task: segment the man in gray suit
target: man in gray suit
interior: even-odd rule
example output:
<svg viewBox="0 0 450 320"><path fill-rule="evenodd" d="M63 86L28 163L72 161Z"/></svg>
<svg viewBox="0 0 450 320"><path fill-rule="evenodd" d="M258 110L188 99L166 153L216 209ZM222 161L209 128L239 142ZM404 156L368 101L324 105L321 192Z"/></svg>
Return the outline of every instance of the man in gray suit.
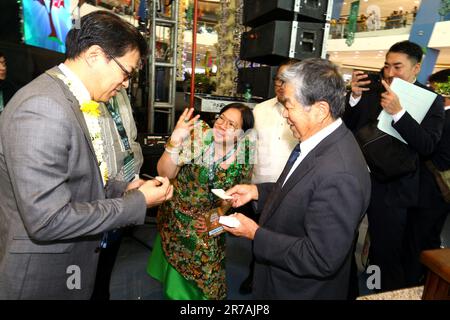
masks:
<svg viewBox="0 0 450 320"><path fill-rule="evenodd" d="M283 113L294 135L300 142L295 148L277 182L254 185L237 185L226 192L233 197L233 206L237 207L255 199L261 214L259 224L239 213L234 215L240 222L239 227L224 228L233 234L254 240L253 250L256 261L253 284L255 299L347 299L352 248L359 224L369 203L370 193L370 180L366 163L352 134L344 125L340 117L344 110L345 85L341 76L330 61L318 59L308 59L288 67L280 76L284 84Z"/></svg>
<svg viewBox="0 0 450 320"><path fill-rule="evenodd" d="M12 99L0 118L0 299L89 299L92 293L96 270L101 233L115 228L143 223L147 207L156 205L170 198L173 190L167 178L160 178L145 182L141 180L129 184L112 180L106 181L102 155L102 139L98 132L98 116L95 101L107 101L122 88L127 86L131 74L147 51L145 40L135 28L115 15L104 11L97 11L82 17L80 29L71 29L66 40L67 58L65 62L43 74L19 91Z"/></svg>

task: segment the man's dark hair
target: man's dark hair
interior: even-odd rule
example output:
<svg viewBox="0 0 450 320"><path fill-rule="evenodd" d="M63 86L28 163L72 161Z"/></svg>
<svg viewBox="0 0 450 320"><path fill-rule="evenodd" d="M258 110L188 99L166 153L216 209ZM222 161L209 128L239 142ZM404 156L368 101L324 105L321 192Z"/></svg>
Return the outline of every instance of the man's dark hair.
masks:
<svg viewBox="0 0 450 320"><path fill-rule="evenodd" d="M387 53L388 54L392 52L406 54L411 61L415 64L421 62L423 54L423 51L421 47L417 44L413 42L406 40L404 41L398 42L396 43L392 46L391 47Z"/></svg>
<svg viewBox="0 0 450 320"><path fill-rule="evenodd" d="M324 101L328 103L330 107L330 113L335 120L343 114L345 107L345 84L343 79L338 70L337 66L328 60L316 58L307 59L288 67L281 76L282 80L292 83L295 89L295 99L302 104L305 108L310 106L319 101Z"/></svg>
<svg viewBox="0 0 450 320"><path fill-rule="evenodd" d="M82 17L80 23L80 29L73 28L68 32L66 40L66 59L75 59L83 52L93 45L97 45L106 51L107 55L111 55L115 57L122 57L128 52L134 50L139 50L141 58L146 57L148 49L147 44L144 38L136 28L115 14L107 11L95 11Z"/></svg>
<svg viewBox="0 0 450 320"><path fill-rule="evenodd" d="M449 81L450 71L450 69L445 69L440 71L439 71L431 75L428 80L431 83L445 83Z"/></svg>
<svg viewBox="0 0 450 320"><path fill-rule="evenodd" d="M0 57L5 57L4 53L2 52L0 52Z"/></svg>
<svg viewBox="0 0 450 320"><path fill-rule="evenodd" d="M254 125L254 118L252 110L246 105L241 103L232 103L227 105L220 110L219 114L223 114L226 111L230 109L236 109L240 111L242 119L242 129L245 133L248 129L252 129Z"/></svg>

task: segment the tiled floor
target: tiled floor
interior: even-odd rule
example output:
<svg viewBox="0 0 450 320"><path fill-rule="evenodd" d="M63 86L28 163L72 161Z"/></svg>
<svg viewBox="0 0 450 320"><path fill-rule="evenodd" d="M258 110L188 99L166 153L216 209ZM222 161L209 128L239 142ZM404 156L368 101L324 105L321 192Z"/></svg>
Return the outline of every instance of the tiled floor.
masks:
<svg viewBox="0 0 450 320"><path fill-rule="evenodd" d="M111 299L128 300L137 300L141 299L150 300L159 300L164 299L162 288L159 282L147 275L146 271L146 265L149 258L153 241L156 234L156 227L154 223L150 223L134 228L129 236L124 237L119 252L115 267L113 271L111 282ZM227 269L228 299L237 300L244 300L251 299L251 295L241 295L238 290L241 283L248 275L251 252L251 243L249 240L227 235ZM359 280L360 295L365 295L373 293L366 287L366 282L367 276L359 262L367 228L367 220L364 220L360 228L360 235L357 248L357 258L360 275ZM450 218L448 218L445 225L442 235L443 245L450 248Z"/></svg>
<svg viewBox="0 0 450 320"><path fill-rule="evenodd" d="M132 237L128 236L124 237L121 245L113 272L111 282L111 299L130 300L136 300L140 299L151 300L155 300L164 299L162 288L159 282L148 276L145 270L151 252L150 248L156 234L156 226L153 224L147 224L134 228L132 233ZM251 295L241 295L239 292L240 283L246 278L249 270L249 266L251 251L251 243L249 240L227 235L227 271L228 299L237 300L242 300L251 299Z"/></svg>

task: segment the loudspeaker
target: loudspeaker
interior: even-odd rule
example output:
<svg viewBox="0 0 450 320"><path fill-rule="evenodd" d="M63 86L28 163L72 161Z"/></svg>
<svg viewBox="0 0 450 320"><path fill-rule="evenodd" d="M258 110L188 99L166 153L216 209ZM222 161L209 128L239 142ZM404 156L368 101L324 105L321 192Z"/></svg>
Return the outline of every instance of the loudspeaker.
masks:
<svg viewBox="0 0 450 320"><path fill-rule="evenodd" d="M289 58L289 54L291 43L291 36L292 22L282 21L272 21L242 34L240 53L240 59L270 65L279 65L284 59ZM296 37L293 46L294 54L292 58L300 60L316 57L321 57L322 51L325 23L319 23L299 22Z"/></svg>
<svg viewBox="0 0 450 320"><path fill-rule="evenodd" d="M251 87L251 91L253 96L260 97L266 99L275 97L273 79L276 75L278 67L274 66L264 66L260 67L242 68L238 69L238 80L237 93L243 93L248 83Z"/></svg>
<svg viewBox="0 0 450 320"><path fill-rule="evenodd" d="M298 9L294 8L295 4L295 0L245 0L244 3L243 24L247 26L255 27L266 23L273 20L294 21L294 16L297 12L297 20L307 22L325 22L328 4L328 0L299 0L299 4Z"/></svg>

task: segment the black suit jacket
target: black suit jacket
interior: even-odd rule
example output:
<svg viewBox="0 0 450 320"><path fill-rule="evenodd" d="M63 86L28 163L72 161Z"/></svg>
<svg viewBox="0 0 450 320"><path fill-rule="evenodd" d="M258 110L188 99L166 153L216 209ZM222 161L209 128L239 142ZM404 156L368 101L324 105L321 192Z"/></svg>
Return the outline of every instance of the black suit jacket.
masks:
<svg viewBox="0 0 450 320"><path fill-rule="evenodd" d="M386 183L381 183L372 178L374 181L374 187L373 191L374 196L378 196L379 189L383 191L383 198L387 205L395 207L409 207L418 205L418 198L420 182L419 178L421 167L423 167L423 160L431 155L434 151L441 137L444 120L443 98L438 95L423 120L420 124L412 118L407 111L393 126L413 150L418 153L420 161L416 172ZM363 94L361 100L353 108L348 104L350 93L347 96L346 110L344 116L344 121L354 133L364 125L377 118L382 109L380 105L380 98L381 92L371 93L369 92ZM416 81L414 84L429 91L430 89ZM384 184L383 188L377 188L378 184Z"/></svg>
<svg viewBox="0 0 450 320"><path fill-rule="evenodd" d="M351 93L350 91L346 96L346 106L344 114L342 118L347 127L354 133L370 122L376 120L379 114L382 110L380 103L380 96L381 92L368 91L363 93L359 102L353 107L350 106L349 101Z"/></svg>
<svg viewBox="0 0 450 320"><path fill-rule="evenodd" d="M317 145L298 166L282 189L281 187L287 172L283 172L277 182L258 185L259 199L259 208L263 207L260 219L260 226L254 237L255 272L253 284L254 288L254 297L258 299L343 299L347 297L350 267L351 249L359 223L369 203L370 195L370 179L365 161L351 132L343 124Z"/></svg>
<svg viewBox="0 0 450 320"><path fill-rule="evenodd" d="M448 207L449 205L444 200L442 196L433 174L425 165L422 161L420 171L420 196L419 207L425 208ZM450 170L450 109L445 112L445 121L442 136L433 154L425 159L423 160L431 160L436 167L441 171Z"/></svg>

